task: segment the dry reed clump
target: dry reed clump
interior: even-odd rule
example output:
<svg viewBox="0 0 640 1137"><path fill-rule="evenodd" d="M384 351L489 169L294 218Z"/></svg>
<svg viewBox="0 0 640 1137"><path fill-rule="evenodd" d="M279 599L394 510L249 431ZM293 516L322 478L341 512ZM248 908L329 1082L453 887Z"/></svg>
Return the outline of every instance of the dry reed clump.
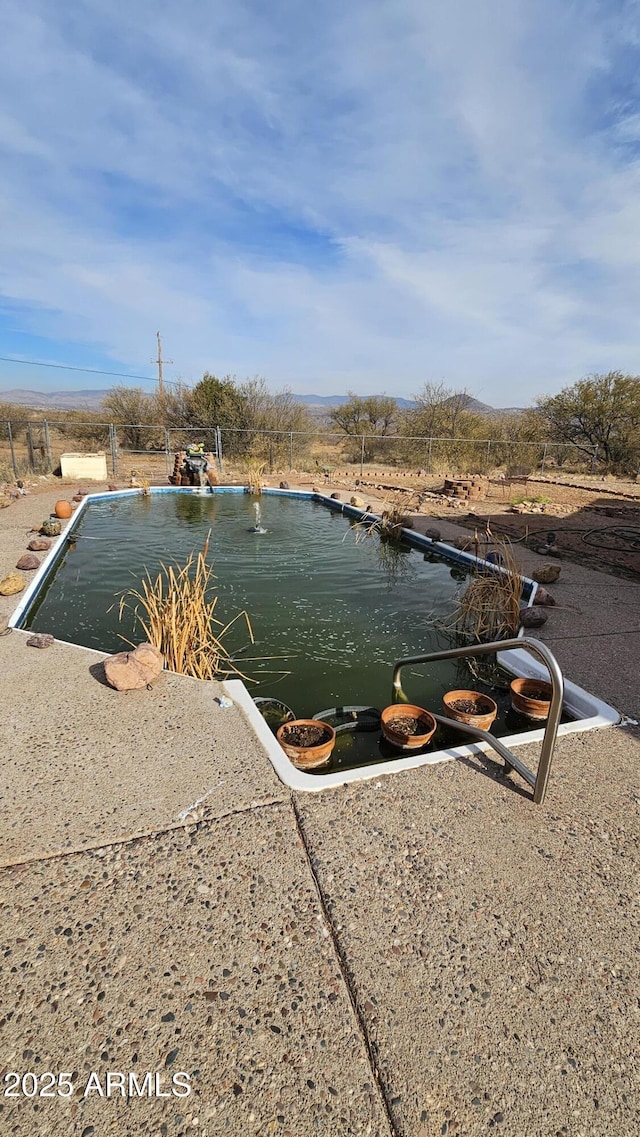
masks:
<svg viewBox="0 0 640 1137"><path fill-rule="evenodd" d="M254 638L248 614L243 610L225 625L215 617L218 597L211 592L214 578L211 566L206 563L211 530L203 548L195 557L193 552L183 566L163 566L155 581L148 575L141 583L141 591L132 588L120 596L119 611L120 619L127 608L133 612L136 622L142 627L149 641L161 651L168 670L204 680L228 678L234 676L248 680L234 662L223 642L225 636L236 622L244 620L252 644Z"/></svg>
<svg viewBox="0 0 640 1137"><path fill-rule="evenodd" d="M477 568L475 575L457 601L457 606L447 627L467 639L480 643L509 638L517 634L520 624L520 603L522 591L522 575L509 542L505 540L494 542L500 565L492 569L482 566ZM477 533L474 538L478 543Z"/></svg>
<svg viewBox="0 0 640 1137"><path fill-rule="evenodd" d="M130 488L139 488L142 492L143 496L150 496L150 482L148 478L135 469L132 468L130 478Z"/></svg>
<svg viewBox="0 0 640 1137"><path fill-rule="evenodd" d="M255 496L261 495L264 485L262 476L266 468L266 462L255 459L247 460L246 466L247 482L247 491Z"/></svg>
<svg viewBox="0 0 640 1137"><path fill-rule="evenodd" d="M380 516L367 515L359 522L352 526L356 539L356 543L377 533L384 537L399 540L402 536L402 528L413 528L413 521L408 512L414 505L417 509L417 494L412 492L397 491L386 497L383 502Z"/></svg>
<svg viewBox="0 0 640 1137"><path fill-rule="evenodd" d="M380 532L388 536L400 538L402 528L413 528L413 522L408 512L417 508L418 493L412 492L407 492L400 490L390 494L383 502L379 525Z"/></svg>

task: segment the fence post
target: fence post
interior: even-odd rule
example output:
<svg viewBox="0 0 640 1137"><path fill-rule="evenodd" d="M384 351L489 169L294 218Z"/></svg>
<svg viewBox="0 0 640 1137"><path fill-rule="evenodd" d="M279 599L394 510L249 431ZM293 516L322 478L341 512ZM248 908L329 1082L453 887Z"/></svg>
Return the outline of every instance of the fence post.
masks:
<svg viewBox="0 0 640 1137"><path fill-rule="evenodd" d="M289 461L289 471L293 470L293 432L290 430L289 435L290 446Z"/></svg>
<svg viewBox="0 0 640 1137"><path fill-rule="evenodd" d="M114 424L109 424L109 433L111 457L112 473L113 477L117 475L118 464L117 459L117 439L116 430Z"/></svg>
<svg viewBox="0 0 640 1137"><path fill-rule="evenodd" d="M361 445L360 468L360 477L364 476L363 475L363 470L365 451L365 437L363 434L361 437Z"/></svg>
<svg viewBox="0 0 640 1137"><path fill-rule="evenodd" d="M218 425L216 428L217 452L217 459L219 471L221 474L223 471L223 457L222 440L221 429Z"/></svg>
<svg viewBox="0 0 640 1137"><path fill-rule="evenodd" d="M591 468L590 472L593 474L595 470L597 462L598 448L598 444L596 443L591 463Z"/></svg>
<svg viewBox="0 0 640 1137"><path fill-rule="evenodd" d="M31 425L30 421L27 425L27 437L29 456L29 462L31 471L35 473L35 458L33 446Z"/></svg>
<svg viewBox="0 0 640 1137"><path fill-rule="evenodd" d="M432 446L433 438L429 437L428 453L427 460L427 472L430 476L431 472L432 450Z"/></svg>
<svg viewBox="0 0 640 1137"><path fill-rule="evenodd" d="M487 440L487 453L486 457L487 467L487 473L489 472L490 460L491 440Z"/></svg>
<svg viewBox="0 0 640 1137"><path fill-rule="evenodd" d="M16 479L18 478L18 471L16 463L15 451L14 446L12 430L11 421L7 420L8 439L10 448L13 472Z"/></svg>
<svg viewBox="0 0 640 1137"><path fill-rule="evenodd" d="M43 420L43 427L47 457L48 472L51 473L53 469L53 464L50 440L49 425L47 420Z"/></svg>
<svg viewBox="0 0 640 1137"><path fill-rule="evenodd" d="M541 469L540 471L542 475L544 472L545 463L547 455L547 448L548 444L545 442L544 446L542 458L541 463Z"/></svg>
<svg viewBox="0 0 640 1137"><path fill-rule="evenodd" d="M170 429L165 428L165 462L167 477L171 472L170 445Z"/></svg>

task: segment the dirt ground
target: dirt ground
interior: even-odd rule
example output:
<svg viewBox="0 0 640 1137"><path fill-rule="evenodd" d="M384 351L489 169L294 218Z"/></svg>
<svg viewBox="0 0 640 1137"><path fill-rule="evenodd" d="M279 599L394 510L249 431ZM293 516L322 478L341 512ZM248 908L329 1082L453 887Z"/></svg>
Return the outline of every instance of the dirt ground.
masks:
<svg viewBox="0 0 640 1137"><path fill-rule="evenodd" d="M566 480L536 477L509 480L496 477L490 480L485 498L468 502L458 501L443 494L444 479L381 469L352 481L359 494L376 493L386 495L388 500L395 500L399 493L406 494L410 510L438 518L448 518L478 533L481 539L488 525L494 537L506 537L515 544L522 543L534 551L574 562L601 571L633 579L640 577L640 484L613 479L601 480L571 477ZM333 484L347 484L337 472L332 479Z"/></svg>

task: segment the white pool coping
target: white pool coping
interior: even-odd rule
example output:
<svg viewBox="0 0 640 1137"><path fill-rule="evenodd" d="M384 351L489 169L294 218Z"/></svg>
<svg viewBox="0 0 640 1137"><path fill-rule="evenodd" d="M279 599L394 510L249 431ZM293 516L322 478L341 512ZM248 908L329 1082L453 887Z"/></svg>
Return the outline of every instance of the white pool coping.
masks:
<svg viewBox="0 0 640 1137"><path fill-rule="evenodd" d="M227 680L224 685L231 699L241 708L264 747L280 780L292 790L315 792L360 781L375 779L406 770L418 768L483 752L493 753L490 745L483 742L469 743L437 751L405 756L352 769L313 774L300 770L290 762L241 680ZM585 718L561 724L558 728L558 737L617 724L622 718L615 709L565 679L564 690L564 705L571 714L587 714ZM508 665L506 658L500 660L501 665L519 676L546 677L543 667L536 671L534 659L524 651L517 650L507 653L511 658ZM514 735L503 736L499 739L510 749L523 745L542 741L545 729L541 728ZM523 661L512 659L517 655L524 657Z"/></svg>
<svg viewBox="0 0 640 1137"><path fill-rule="evenodd" d="M242 711L262 744L280 780L292 790L315 792L359 781L375 779L405 770L418 768L483 752L491 752L490 745L482 742L468 743L438 751L410 755L353 769L312 775L296 768L286 756L241 679L224 681L228 695ZM63 552L67 539L92 501L141 494L139 488L90 494L85 497L51 548L9 619L9 626L19 628L24 615ZM565 679L564 684L564 705L574 719L557 727L559 736L611 726L621 722L621 715L611 706ZM545 667L523 648L497 653L498 664L518 677L549 679ZM410 530L404 530L407 541L417 548L432 549L442 554L445 559L474 566L477 558L442 542L435 542ZM272 489L263 493L317 501L354 518L373 517L361 510L319 493ZM509 748L542 741L544 727L514 735L502 736L501 741ZM207 494L212 492L211 488L170 487L152 487L151 494L178 493ZM214 493L245 493L242 486L213 486ZM528 578L522 577L530 589L529 605L534 600L537 585Z"/></svg>

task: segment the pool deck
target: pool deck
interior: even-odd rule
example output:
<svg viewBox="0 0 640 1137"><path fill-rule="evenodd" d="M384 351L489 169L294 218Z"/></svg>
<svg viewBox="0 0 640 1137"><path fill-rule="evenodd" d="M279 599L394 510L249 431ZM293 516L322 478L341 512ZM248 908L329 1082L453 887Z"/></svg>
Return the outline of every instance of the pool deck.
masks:
<svg viewBox="0 0 640 1137"><path fill-rule="evenodd" d="M120 695L104 684L100 654L58 643L43 651L26 646L27 632L0 636L0 1067L5 1071L72 1073L73 1098L0 1098L0 1132L18 1136L186 1135L472 1137L494 1130L505 1137L618 1137L640 1131L640 913L638 902L640 831L640 731L633 724L561 738L558 742L546 804L536 808L519 779L505 780L490 757L479 755L315 794L291 793L280 781L240 710L217 705L218 686L164 673L152 689ZM550 587L558 603L541 633L570 678L634 719L640 719L640 585L563 562L561 581ZM74 491L59 485L49 493L25 496L0 513L0 576L11 570L55 500ZM176 1070L192 1075L190 1097L83 1096L89 1073L110 1071L160 1074L163 1094ZM0 616L11 614L19 597L0 597ZM445 538L462 532L445 520L437 523ZM538 746L518 750L534 766ZM524 552L526 570L545 559Z"/></svg>

